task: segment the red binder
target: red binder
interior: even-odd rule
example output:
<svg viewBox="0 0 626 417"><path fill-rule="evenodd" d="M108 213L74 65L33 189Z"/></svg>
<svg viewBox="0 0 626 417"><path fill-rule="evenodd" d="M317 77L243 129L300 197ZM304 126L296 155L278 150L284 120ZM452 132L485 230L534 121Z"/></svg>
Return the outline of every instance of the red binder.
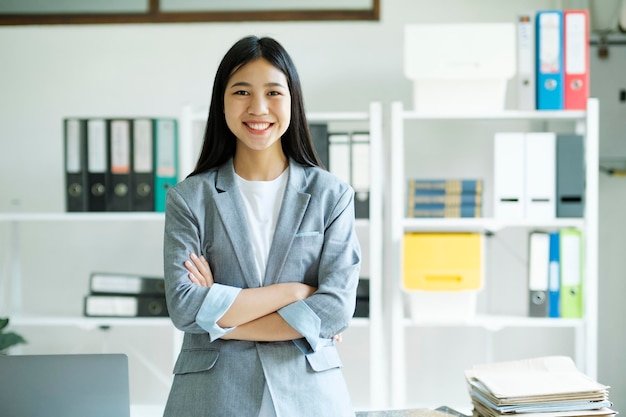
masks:
<svg viewBox="0 0 626 417"><path fill-rule="evenodd" d="M587 10L563 10L564 22L564 110L586 110L587 100L589 96L589 15Z"/></svg>

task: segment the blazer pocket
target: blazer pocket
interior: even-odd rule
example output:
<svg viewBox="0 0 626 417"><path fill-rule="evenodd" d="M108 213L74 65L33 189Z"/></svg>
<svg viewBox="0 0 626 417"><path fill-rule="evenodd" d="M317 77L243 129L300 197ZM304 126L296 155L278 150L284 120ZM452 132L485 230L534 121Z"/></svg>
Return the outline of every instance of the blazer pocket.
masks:
<svg viewBox="0 0 626 417"><path fill-rule="evenodd" d="M322 236L322 234L318 231L301 231L296 233L295 237L315 237Z"/></svg>
<svg viewBox="0 0 626 417"><path fill-rule="evenodd" d="M183 374L200 372L210 370L217 362L219 355L219 350L213 349L183 349L178 358L174 367L174 374Z"/></svg>
<svg viewBox="0 0 626 417"><path fill-rule="evenodd" d="M338 368L342 367L342 363L339 356L337 349L334 345L326 346L315 352L308 353L305 355L308 362L311 367L314 371L319 372L334 368Z"/></svg>

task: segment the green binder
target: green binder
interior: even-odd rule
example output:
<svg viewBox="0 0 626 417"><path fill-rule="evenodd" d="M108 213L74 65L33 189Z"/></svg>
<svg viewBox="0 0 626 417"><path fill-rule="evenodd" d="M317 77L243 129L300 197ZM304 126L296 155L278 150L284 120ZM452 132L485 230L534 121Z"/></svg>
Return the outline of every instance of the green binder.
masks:
<svg viewBox="0 0 626 417"><path fill-rule="evenodd" d="M584 275L583 236L581 231L576 229L564 229L560 231L561 280L560 297L561 318L583 318L583 302L584 298L583 291Z"/></svg>

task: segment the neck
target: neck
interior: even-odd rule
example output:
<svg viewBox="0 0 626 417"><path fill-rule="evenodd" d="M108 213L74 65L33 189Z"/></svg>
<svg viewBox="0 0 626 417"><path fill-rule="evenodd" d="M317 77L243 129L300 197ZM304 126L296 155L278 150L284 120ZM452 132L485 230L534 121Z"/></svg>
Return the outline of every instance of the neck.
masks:
<svg viewBox="0 0 626 417"><path fill-rule="evenodd" d="M276 179L288 166L288 159L282 152L280 155L254 154L236 152L234 159L234 171L241 177L250 181L270 181Z"/></svg>

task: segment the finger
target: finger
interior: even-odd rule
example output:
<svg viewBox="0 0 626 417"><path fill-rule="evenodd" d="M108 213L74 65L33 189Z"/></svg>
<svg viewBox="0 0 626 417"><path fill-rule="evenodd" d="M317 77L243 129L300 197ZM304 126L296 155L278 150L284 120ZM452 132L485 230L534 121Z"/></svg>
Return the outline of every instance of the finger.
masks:
<svg viewBox="0 0 626 417"><path fill-rule="evenodd" d="M212 278L212 272L208 263L205 257L203 256L198 257L198 256L193 253L192 252L191 257L191 258L199 272L206 278L204 279L211 280Z"/></svg>
<svg viewBox="0 0 626 417"><path fill-rule="evenodd" d="M199 285L206 286L207 286L207 283L204 277L200 272L195 265L195 264L188 260L184 262L184 264L186 268L189 272L189 277L192 281L193 282Z"/></svg>
<svg viewBox="0 0 626 417"><path fill-rule="evenodd" d="M206 270L207 273L206 273L205 277L211 286L214 282L214 279L208 262L204 256L202 255L200 258L203 265Z"/></svg>
<svg viewBox="0 0 626 417"><path fill-rule="evenodd" d="M211 286L214 282L213 276L208 262L202 254L200 257L192 253L190 256L199 272L200 272L206 281L208 286Z"/></svg>
<svg viewBox="0 0 626 417"><path fill-rule="evenodd" d="M199 285L201 285L200 281L198 279L193 273L189 273L188 276L188 277L192 283Z"/></svg>
<svg viewBox="0 0 626 417"><path fill-rule="evenodd" d="M200 258L201 262L206 268L210 270L210 267L207 260L206 259L204 255L201 255Z"/></svg>

